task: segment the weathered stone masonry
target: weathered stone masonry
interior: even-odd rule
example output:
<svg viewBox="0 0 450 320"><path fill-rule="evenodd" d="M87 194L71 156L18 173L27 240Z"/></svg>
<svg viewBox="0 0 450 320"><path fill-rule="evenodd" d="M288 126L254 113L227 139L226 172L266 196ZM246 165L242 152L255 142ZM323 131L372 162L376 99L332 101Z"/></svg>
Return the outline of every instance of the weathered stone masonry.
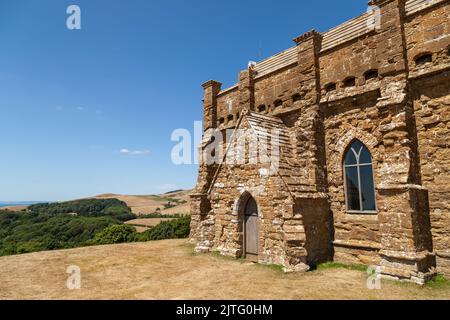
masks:
<svg viewBox="0 0 450 320"><path fill-rule="evenodd" d="M311 31L295 39L295 46L240 72L238 84L223 91L218 81L204 83L204 130L247 128L246 133L262 140L264 130L275 129L280 132L280 165L277 173L267 175L270 164L229 165L225 164L201 165L197 187L192 195L192 240L200 251L218 250L225 255L240 257L245 255L244 234L245 205L250 197L255 198L258 208L258 260L262 263L283 264L287 271L305 271L317 263L330 260L380 265L383 276L422 283L440 272L450 277L450 10L449 1L435 0L374 0L369 3L380 10L365 14L324 33ZM347 211L343 158L349 146L357 138L371 151L377 210L371 214L352 213ZM226 141L228 146L237 144L240 138ZM209 137L205 136L202 151L208 145Z"/></svg>

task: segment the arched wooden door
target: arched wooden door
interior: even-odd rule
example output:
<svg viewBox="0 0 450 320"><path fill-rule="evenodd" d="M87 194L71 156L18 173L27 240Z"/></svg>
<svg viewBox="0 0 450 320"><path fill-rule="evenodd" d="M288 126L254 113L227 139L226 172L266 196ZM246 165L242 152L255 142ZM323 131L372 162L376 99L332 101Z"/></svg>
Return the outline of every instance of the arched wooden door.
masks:
<svg viewBox="0 0 450 320"><path fill-rule="evenodd" d="M244 240L245 256L248 258L257 258L259 251L259 217L257 204L254 198L250 197L245 207L244 216Z"/></svg>

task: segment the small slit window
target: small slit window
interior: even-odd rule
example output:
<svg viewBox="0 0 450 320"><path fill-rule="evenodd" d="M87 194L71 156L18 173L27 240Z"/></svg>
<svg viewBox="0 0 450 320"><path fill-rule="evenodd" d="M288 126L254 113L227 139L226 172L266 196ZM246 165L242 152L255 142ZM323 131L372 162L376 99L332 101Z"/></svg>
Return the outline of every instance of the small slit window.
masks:
<svg viewBox="0 0 450 320"><path fill-rule="evenodd" d="M325 91L327 92L331 92L336 91L336 83L329 83L331 84L327 84L325 87Z"/></svg>
<svg viewBox="0 0 450 320"><path fill-rule="evenodd" d="M225 122L225 120L223 117L219 119L219 123L222 124L226 123Z"/></svg>
<svg viewBox="0 0 450 320"><path fill-rule="evenodd" d="M345 88L352 87L356 86L356 78L354 77L350 77L344 80L343 85Z"/></svg>
<svg viewBox="0 0 450 320"><path fill-rule="evenodd" d="M234 120L234 116L233 115L229 115L227 120L228 122L232 122Z"/></svg>
<svg viewBox="0 0 450 320"><path fill-rule="evenodd" d="M292 98L293 102L297 102L301 100L301 96L300 94L296 94L292 96Z"/></svg>
<svg viewBox="0 0 450 320"><path fill-rule="evenodd" d="M275 108L281 107L283 104L282 100L276 100L274 103Z"/></svg>
<svg viewBox="0 0 450 320"><path fill-rule="evenodd" d="M345 193L348 213L356 213L369 214L377 212L373 171L372 158L370 152L364 144L360 140L355 140L349 147L344 156L343 168L345 181Z"/></svg>
<svg viewBox="0 0 450 320"><path fill-rule="evenodd" d="M260 105L258 108L258 112L265 112L267 108L266 107L265 105Z"/></svg>
<svg viewBox="0 0 450 320"><path fill-rule="evenodd" d="M422 54L417 57L416 56L415 62L416 66L420 66L430 62L432 62L432 54L428 53L424 53L426 54Z"/></svg>
<svg viewBox="0 0 450 320"><path fill-rule="evenodd" d="M373 79L377 79L379 75L378 72L378 70L370 70L368 71L364 74L364 76L366 81Z"/></svg>
<svg viewBox="0 0 450 320"><path fill-rule="evenodd" d="M236 115L236 119L239 120L240 118L240 113L237 113Z"/></svg>

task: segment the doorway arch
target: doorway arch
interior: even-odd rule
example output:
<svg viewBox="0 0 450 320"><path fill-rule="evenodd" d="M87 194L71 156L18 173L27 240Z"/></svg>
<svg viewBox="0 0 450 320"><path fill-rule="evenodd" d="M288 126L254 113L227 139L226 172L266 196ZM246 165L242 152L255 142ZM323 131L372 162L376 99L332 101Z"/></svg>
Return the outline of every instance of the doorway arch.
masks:
<svg viewBox="0 0 450 320"><path fill-rule="evenodd" d="M242 194L241 201L240 210L239 210L242 239L242 257L252 260L257 260L259 253L259 213L258 206L255 199L248 193Z"/></svg>

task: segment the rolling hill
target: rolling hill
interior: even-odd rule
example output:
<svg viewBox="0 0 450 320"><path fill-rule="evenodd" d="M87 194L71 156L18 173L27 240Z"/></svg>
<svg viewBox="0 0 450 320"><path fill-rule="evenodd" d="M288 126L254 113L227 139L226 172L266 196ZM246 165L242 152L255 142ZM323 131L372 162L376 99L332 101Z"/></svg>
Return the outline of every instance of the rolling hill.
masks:
<svg viewBox="0 0 450 320"><path fill-rule="evenodd" d="M164 215L170 215L181 214L185 215L190 213L190 200L189 195L192 190L179 190L159 195L128 195L108 193L86 198L89 199L111 199L115 198L124 202L131 208L132 212L138 216L143 215L157 213ZM19 206L5 206L0 208L1 210L20 211L27 209L28 205L21 205Z"/></svg>
<svg viewBox="0 0 450 320"><path fill-rule="evenodd" d="M163 215L184 214L189 214L190 199L189 196L191 190L181 190L159 195L131 195L109 194L104 194L93 197L94 198L101 199L116 198L126 203L131 208L133 213L139 216L142 215L155 213L157 212Z"/></svg>

